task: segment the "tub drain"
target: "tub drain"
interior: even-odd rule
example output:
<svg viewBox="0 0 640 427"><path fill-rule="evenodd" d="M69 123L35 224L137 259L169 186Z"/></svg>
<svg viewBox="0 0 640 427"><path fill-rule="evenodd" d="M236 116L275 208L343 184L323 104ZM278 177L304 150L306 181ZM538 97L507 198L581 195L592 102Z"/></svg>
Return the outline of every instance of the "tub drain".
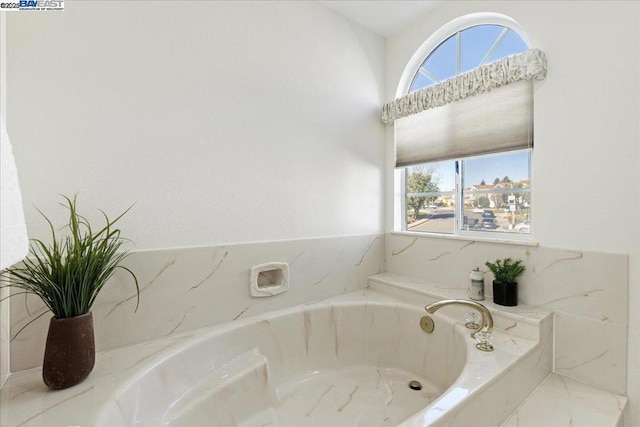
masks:
<svg viewBox="0 0 640 427"><path fill-rule="evenodd" d="M409 382L409 387L410 389L418 391L422 389L422 386L420 382L415 380L413 380Z"/></svg>

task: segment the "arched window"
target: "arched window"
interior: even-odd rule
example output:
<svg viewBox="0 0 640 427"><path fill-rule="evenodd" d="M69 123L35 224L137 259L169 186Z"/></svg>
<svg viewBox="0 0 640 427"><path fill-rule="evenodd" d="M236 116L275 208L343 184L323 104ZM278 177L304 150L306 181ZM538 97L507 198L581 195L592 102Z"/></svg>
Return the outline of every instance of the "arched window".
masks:
<svg viewBox="0 0 640 427"><path fill-rule="evenodd" d="M502 25L483 24L474 26L458 31L439 44L427 57L414 75L409 92L413 92L461 74L483 65L493 62L504 57L526 51L530 48L515 31Z"/></svg>
<svg viewBox="0 0 640 427"><path fill-rule="evenodd" d="M462 154L444 155L436 154L433 161L413 161L410 153L403 158L397 153L396 184L399 188L396 204L395 230L417 232L495 238L510 240L531 240L531 177L532 133L528 131L530 139L528 145L508 145L470 154L462 149ZM460 18L448 24L427 40L414 56L406 68L398 89L398 96L432 91L427 97L410 99L385 109L384 115L395 108L423 109L439 107L442 95L441 87L464 78L510 59L514 55L531 52L528 39L520 27L509 18L501 15L496 18L485 14ZM436 112L429 117L437 135L456 133L461 122L459 118L444 126L434 121L448 120L459 111L458 104L441 114ZM405 124L400 128L396 127L396 144L400 133L412 135L413 130ZM423 144L421 135L409 148L409 152ZM532 132L533 108L529 108L527 122ZM473 145L473 131L467 136L463 143ZM402 110L395 118L396 122L407 116ZM421 107L425 102L436 102L436 107ZM532 82L528 81L530 98L532 104ZM491 89L486 92L498 93L498 89ZM432 153L441 147L428 148ZM455 140L452 145L457 147L460 140ZM499 97L489 102L502 102ZM455 83L456 89L465 85ZM486 141L477 141L481 146ZM413 111L408 114L420 115ZM546 61L543 66L546 74ZM470 96L465 94L460 99Z"/></svg>

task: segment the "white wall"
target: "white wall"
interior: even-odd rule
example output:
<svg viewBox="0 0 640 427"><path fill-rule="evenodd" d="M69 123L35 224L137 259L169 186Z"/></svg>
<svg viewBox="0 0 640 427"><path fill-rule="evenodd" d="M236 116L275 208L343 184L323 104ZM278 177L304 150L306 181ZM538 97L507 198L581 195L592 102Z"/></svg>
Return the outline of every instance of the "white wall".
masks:
<svg viewBox="0 0 640 427"><path fill-rule="evenodd" d="M2 387L9 375L9 364L10 360L9 349L10 330L9 315L9 301L4 299L9 293L8 288L0 288L0 387ZM6 12L0 12L0 114L4 123L6 117L6 40ZM0 285L4 284L0 280Z"/></svg>
<svg viewBox="0 0 640 427"><path fill-rule="evenodd" d="M58 194L79 193L80 209L91 218L98 207L115 216L135 201L135 208L123 219L122 228L140 249L377 233L383 230L383 180L384 130L378 115L384 91L384 40L321 5L309 2L73 2L67 2L63 13L15 13L7 17L8 61L8 122L23 191L30 237L49 237L45 224L32 207L36 205L57 220L63 220Z"/></svg>
<svg viewBox="0 0 640 427"><path fill-rule="evenodd" d="M640 130L638 123L640 112L640 2L491 2L475 1L471 2L446 2L428 16L387 41L387 74L386 101L393 99L401 74L412 55L429 35L451 20L463 15L476 12L494 12L506 14L520 23L528 33L534 47L540 48L547 54L549 69L547 79L537 85L535 103L535 141L533 174L534 207L536 237L541 246L629 254L629 287L628 374L627 378L631 415L626 425L640 425L640 372L636 361L640 359L640 223L637 216L640 209ZM387 129L387 201L392 201L392 131ZM392 203L387 203L387 229L392 229Z"/></svg>

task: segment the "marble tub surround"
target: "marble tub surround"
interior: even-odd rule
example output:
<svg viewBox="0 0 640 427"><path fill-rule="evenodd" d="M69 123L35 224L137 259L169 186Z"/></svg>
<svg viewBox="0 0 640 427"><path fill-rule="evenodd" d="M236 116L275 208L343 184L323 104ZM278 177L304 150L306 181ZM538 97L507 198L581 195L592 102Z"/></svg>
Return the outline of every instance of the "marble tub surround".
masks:
<svg viewBox="0 0 640 427"><path fill-rule="evenodd" d="M507 376L499 376L483 387L481 391L469 398L465 405L449 412L433 425L456 425L463 426L476 425L481 426L498 425L506 420L513 412L548 376L553 368L553 313L547 309L520 304L514 308L494 304L489 300L480 302L490 310L494 321L494 330L507 331L510 338L503 343L505 347L512 347L522 352L521 344L511 340L515 337L522 337L539 344L526 357L522 357L519 362ZM443 299L466 299L465 290L393 273L383 273L370 277L368 289L402 300L424 305ZM452 305L439 310L434 318L437 329L440 316L460 323L470 308ZM421 426L422 420L417 417L408 425Z"/></svg>
<svg viewBox="0 0 640 427"><path fill-rule="evenodd" d="M606 323L564 313L556 313L555 320L555 372L593 384L615 393L626 395L626 379L627 365L626 350L627 330L625 326Z"/></svg>
<svg viewBox="0 0 640 427"><path fill-rule="evenodd" d="M392 296L403 301L411 302L425 306L437 301L447 299L468 299L465 290L458 288L453 288L426 280L393 273L382 273L370 277L368 288L377 292ZM552 322L552 311L541 308L521 304L515 307L509 307L495 304L488 299L479 302L491 311L495 328L505 330L517 335L538 341L541 340L541 331L548 327ZM438 311L438 313L461 321L467 313L475 311L469 308L452 305ZM551 368L551 360L546 367ZM547 326L542 326L543 322Z"/></svg>
<svg viewBox="0 0 640 427"><path fill-rule="evenodd" d="M563 368L568 361L556 360L556 372L546 377L553 367L552 350L554 346L553 329L555 323L555 334L561 334L556 341L555 350L562 355L576 351L590 353L592 349L589 329L582 334L565 337L564 319L543 308L521 304L515 307L499 306L488 299L480 303L490 309L497 328L513 334L533 339L541 343L540 360L532 358L524 362L519 373L523 385L534 375L541 384L527 395L525 390L514 387L513 382L518 383L517 377L499 379L489 388L455 414L448 415L445 419L463 425L499 425L494 421L499 418L505 427L530 427L551 426L564 427L569 425L606 427L623 426L623 413L627 400L623 391L616 393L565 376L569 369ZM392 273L383 273L370 277L368 289L407 301L426 305L436 300L465 298L465 290L424 280ZM587 362L581 374L596 376L592 382L621 382L625 372L623 367L606 371L614 377L608 378L598 369L589 369ZM449 306L446 312L441 310L437 313L460 320L469 309ZM615 341L622 338L618 335L608 338ZM514 411L514 402L523 401ZM616 365L615 359L611 359L610 364ZM605 354L603 358L610 358Z"/></svg>
<svg viewBox="0 0 640 427"><path fill-rule="evenodd" d="M628 311L628 255L484 242L479 242L393 233L387 234L387 272L423 279L437 286L442 293L466 291L469 271L477 265L485 274L486 303L492 304L491 274L483 263L488 260L510 257L524 260L527 270L519 280L519 304L555 312L556 321L555 330L556 335L554 361L557 372L620 394L626 394L627 317Z"/></svg>
<svg viewBox="0 0 640 427"><path fill-rule="evenodd" d="M385 235L365 235L298 240L235 244L205 247L196 247L132 252L124 264L136 273L140 286L140 304L138 311L134 312L136 301L133 284L127 274L118 274L104 287L93 308L97 352L112 349L246 317L282 308L326 298L366 287L368 276L384 271ZM28 326L10 343L11 361L11 373L41 365L49 317L48 313ZM251 267L268 262L286 262L289 266L289 291L271 297L251 298L249 288ZM25 300L21 295L11 298L11 328L12 336L28 322L45 311L39 298L31 296Z"/></svg>
<svg viewBox="0 0 640 427"><path fill-rule="evenodd" d="M509 418L501 427L535 427L544 426L551 427L578 426L619 427L624 425L624 419L623 414L627 401L626 397L600 389L558 374L552 374L543 383Z"/></svg>
<svg viewBox="0 0 640 427"><path fill-rule="evenodd" d="M462 334L453 332L454 326L450 323L436 334L427 336L418 327L417 322L422 313L419 307L384 300L366 295L350 296L272 313L204 333L202 338L133 379L105 405L98 417L97 426L130 425L154 426L163 424L192 425L261 425L265 424L289 426L317 425L348 426L359 423L369 425L397 425L409 416L427 406L447 389L460 375L467 357L465 340ZM406 386L412 378L424 384L423 390L413 393Z"/></svg>
<svg viewBox="0 0 640 427"><path fill-rule="evenodd" d="M92 425L90 419L96 415L98 403L106 401L111 392L146 361L152 360L154 354L177 348L184 342L196 336L198 332L188 332L170 336L165 338L114 350L100 352L96 354L96 365L90 376L83 382L68 389L51 392L42 381L41 367L12 374L4 387L0 389L0 426L49 426Z"/></svg>
<svg viewBox="0 0 640 427"><path fill-rule="evenodd" d="M210 408L203 393L195 393L199 399L190 399L190 393L205 383L207 390L230 399L224 409L214 413L217 418L234 417L238 425L401 425L412 426L443 425L466 426L472 413L466 410L487 395L486 410L492 426L506 420L505 413L515 409L548 372L543 361L549 349L538 341L495 328L495 351L489 353L478 351L466 328L456 319L437 313L437 328L433 334L424 334L417 324L424 311L422 305L367 288L313 304L307 304L216 326L173 335L134 346L99 353L94 373L81 385L56 393L48 393L40 378L40 368L12 375L0 394L0 423L7 426L130 425L132 414L138 423L156 425L153 420L196 422ZM423 391L415 392L407 388L407 380L415 377L424 384ZM250 399L241 399L249 390L267 392ZM216 352L205 351L207 346L215 346ZM187 405L181 405L180 397L186 397ZM215 376L224 372L224 382ZM235 339L242 333L247 339ZM163 403L172 403L161 411Z"/></svg>

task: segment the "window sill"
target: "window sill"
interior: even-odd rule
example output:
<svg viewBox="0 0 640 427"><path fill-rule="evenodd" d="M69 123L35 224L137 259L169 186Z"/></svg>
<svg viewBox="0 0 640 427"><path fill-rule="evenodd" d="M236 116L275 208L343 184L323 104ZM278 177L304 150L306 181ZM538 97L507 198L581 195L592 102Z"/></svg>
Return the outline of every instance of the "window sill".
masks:
<svg viewBox="0 0 640 427"><path fill-rule="evenodd" d="M533 240L513 240L502 238L467 236L446 234L402 231L392 231L388 234L398 235L413 236L431 238L437 238L475 242L480 242L526 246L536 247L540 245L538 242Z"/></svg>

